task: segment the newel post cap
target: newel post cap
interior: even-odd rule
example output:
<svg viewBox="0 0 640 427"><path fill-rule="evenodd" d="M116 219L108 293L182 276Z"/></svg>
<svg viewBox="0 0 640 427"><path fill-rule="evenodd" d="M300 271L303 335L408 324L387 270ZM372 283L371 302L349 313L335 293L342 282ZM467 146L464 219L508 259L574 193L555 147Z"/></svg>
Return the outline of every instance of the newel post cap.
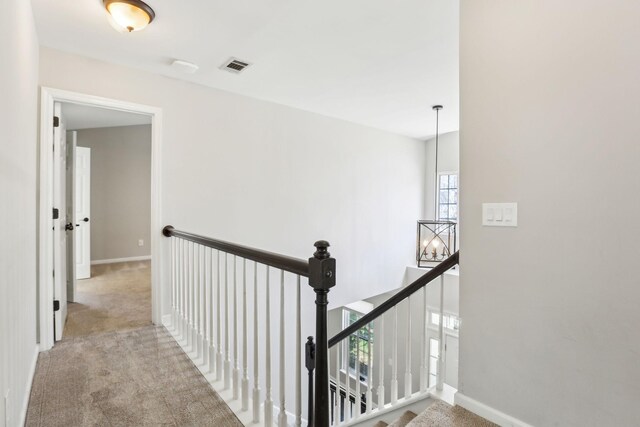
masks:
<svg viewBox="0 0 640 427"><path fill-rule="evenodd" d="M336 260L330 256L330 254L327 249L330 245L328 241L320 240L314 243L316 250L313 257L309 259L309 285L316 290L325 290L327 291L336 284L335 276Z"/></svg>
<svg viewBox="0 0 640 427"><path fill-rule="evenodd" d="M165 237L171 237L174 230L174 227L170 225L168 225L163 228L162 233Z"/></svg>

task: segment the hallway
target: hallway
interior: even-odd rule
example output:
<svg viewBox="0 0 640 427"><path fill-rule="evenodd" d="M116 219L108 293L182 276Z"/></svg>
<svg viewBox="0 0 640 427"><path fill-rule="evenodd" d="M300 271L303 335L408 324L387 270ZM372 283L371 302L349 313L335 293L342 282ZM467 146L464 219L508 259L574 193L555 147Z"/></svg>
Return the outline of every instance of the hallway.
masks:
<svg viewBox="0 0 640 427"><path fill-rule="evenodd" d="M239 421L196 368L164 327L151 325L150 298L150 262L134 262L97 266L93 266L92 279L78 282L78 302L69 305L70 310L64 337L52 350L40 353L32 388L26 422L27 426L237 426L241 425Z"/></svg>

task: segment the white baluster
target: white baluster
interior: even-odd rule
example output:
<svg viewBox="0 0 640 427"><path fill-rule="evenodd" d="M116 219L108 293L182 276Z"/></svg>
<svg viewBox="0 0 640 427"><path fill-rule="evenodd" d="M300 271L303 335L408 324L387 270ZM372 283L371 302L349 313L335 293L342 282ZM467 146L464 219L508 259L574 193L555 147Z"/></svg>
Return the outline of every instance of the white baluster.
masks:
<svg viewBox="0 0 640 427"><path fill-rule="evenodd" d="M378 337L379 359L380 361L378 371L379 376L378 383L377 393L378 397L377 404L378 409L380 410L384 407L385 401L384 373L385 361L384 346L384 338L385 334L384 325L384 314L380 316L377 325L377 332L376 336Z"/></svg>
<svg viewBox="0 0 640 427"><path fill-rule="evenodd" d="M440 275L440 301L439 336L439 349L437 369L437 376L436 389L439 391L443 390L444 380L444 317L443 313L444 305L444 275Z"/></svg>
<svg viewBox="0 0 640 427"><path fill-rule="evenodd" d="M198 255L200 266L199 272L200 278L200 341L202 360L203 364L207 363L208 354L207 341L207 299L205 281L207 277L207 265L205 261L205 253L207 249L205 246L200 246L200 251Z"/></svg>
<svg viewBox="0 0 640 427"><path fill-rule="evenodd" d="M335 345L336 363L336 389L334 405L334 425L336 426L340 425L341 421L340 419L341 409L340 411L341 405L340 393L341 387L341 370L341 366L340 349L342 344L340 343ZM344 403L341 407L344 408Z"/></svg>
<svg viewBox="0 0 640 427"><path fill-rule="evenodd" d="M412 337L411 330L412 325L411 312L411 297L407 297L407 332L405 346L405 376L404 380L405 384L405 399L410 398L412 393L412 380L411 361L411 341Z"/></svg>
<svg viewBox="0 0 640 427"><path fill-rule="evenodd" d="M171 257L171 304L172 312L171 327L174 331L176 327L176 272L175 264L176 264L175 242L176 244L175 238L170 238L171 250L170 249Z"/></svg>
<svg viewBox="0 0 640 427"><path fill-rule="evenodd" d="M214 272L213 249L211 249L209 253L209 281L208 285L209 293L209 364L209 372L210 374L214 373L215 367L215 361L216 347L214 343L214 283L215 285L214 276Z"/></svg>
<svg viewBox="0 0 640 427"><path fill-rule="evenodd" d="M350 345L351 337L346 337L347 345L345 349L346 366L345 387L345 399L344 404L346 407L344 410L344 421L345 423L350 421L352 417L351 404L350 399L351 387L350 364Z"/></svg>
<svg viewBox="0 0 640 427"><path fill-rule="evenodd" d="M194 288L193 271L193 243L189 242L187 254L188 258L188 275L189 297L189 303L188 307L189 319L188 347L189 347L191 352L196 348L195 338L194 300L195 296Z"/></svg>
<svg viewBox="0 0 640 427"><path fill-rule="evenodd" d="M224 390L231 388L231 371L230 348L230 343L229 339L230 329L229 325L230 321L229 310L229 296L228 273L228 255L226 252L224 262L225 263L224 270L225 294L225 351L224 374Z"/></svg>
<svg viewBox="0 0 640 427"><path fill-rule="evenodd" d="M239 398L240 394L239 386L240 380L239 359L238 350L238 329L237 325L238 321L237 312L237 264L236 262L237 258L234 254L233 261L233 332L233 373L232 377L233 387L233 399L235 400Z"/></svg>
<svg viewBox="0 0 640 427"><path fill-rule="evenodd" d="M397 335L398 331L397 304L393 309L394 322L393 331L393 342L392 365L391 394L391 404L396 406L398 398L398 387L397 370L398 344Z"/></svg>
<svg viewBox="0 0 640 427"><path fill-rule="evenodd" d="M197 246L194 242L192 245L191 273L192 289L192 317L193 321L192 334L193 335L192 340L193 345L192 347L192 351L195 351L197 357L199 349L198 340L198 306L199 302L198 299L197 260Z"/></svg>
<svg viewBox="0 0 640 427"><path fill-rule="evenodd" d="M241 387L242 404L241 411L247 411L248 409L249 389L248 368L248 349L247 326L247 301L246 266L246 259L243 258L243 324L243 365L243 371Z"/></svg>
<svg viewBox="0 0 640 427"><path fill-rule="evenodd" d="M302 346L301 327L301 297L300 293L301 287L301 279L299 275L297 276L296 293L296 369L295 373L296 391L296 406L295 427L301 427L302 408L301 375L301 350Z"/></svg>
<svg viewBox="0 0 640 427"><path fill-rule="evenodd" d="M264 405L265 417L265 427L272 427L273 417L273 403L271 393L271 342L270 319L270 291L269 282L270 284L269 275L270 273L268 265L266 268L266 302L265 306L266 318L265 326L266 332L265 350L266 368L266 380L265 378L266 396Z"/></svg>
<svg viewBox="0 0 640 427"><path fill-rule="evenodd" d="M217 337L216 371L216 381L221 381L223 374L223 364L222 341L221 325L222 321L221 306L221 277L220 252L218 249L217 254L217 264L216 295L216 313L217 323L216 327Z"/></svg>
<svg viewBox="0 0 640 427"><path fill-rule="evenodd" d="M256 262L254 262L254 335L253 333L254 340L254 384L252 401L253 403L253 423L260 423L260 399L259 376L259 349L258 328L259 324L258 307L258 297L257 276L258 266Z"/></svg>
<svg viewBox="0 0 640 427"><path fill-rule="evenodd" d="M425 285L422 290L423 291L422 320L421 350L420 382L420 392L426 392L428 385L428 325L427 290Z"/></svg>
<svg viewBox="0 0 640 427"><path fill-rule="evenodd" d="M209 264L207 255L208 249L207 247L203 247L201 256L202 280L202 316L203 354L203 365L207 365L207 370L209 371L209 360L210 355L209 351L210 347L209 334L209 320L210 298L209 300L210 295L208 283L209 273L208 275L209 268Z"/></svg>
<svg viewBox="0 0 640 427"><path fill-rule="evenodd" d="M279 389L280 407L278 421L278 427L287 427L287 418L285 406L285 360L286 356L285 349L285 299L284 295L285 291L284 282L284 270L281 270L280 303L280 343L279 356L280 360L279 369Z"/></svg>
<svg viewBox="0 0 640 427"><path fill-rule="evenodd" d="M187 338L188 329L187 328L187 295L186 266L185 241L181 238L180 261L180 277L181 285L180 283L181 293L181 331L180 335L183 340Z"/></svg>
<svg viewBox="0 0 640 427"><path fill-rule="evenodd" d="M368 366L366 402L366 413L370 415L372 408L372 387L373 367L371 353L372 349L371 340L372 342L371 328L371 324L368 324L367 327L368 338L367 347L367 366Z"/></svg>
<svg viewBox="0 0 640 427"><path fill-rule="evenodd" d="M201 245L194 245L194 274L195 296L194 298L195 302L195 312L196 350L196 358L199 358L202 354L202 349L203 345L202 340L203 337L201 327L202 326L201 321L202 314L201 307L201 261L200 259Z"/></svg>
<svg viewBox="0 0 640 427"><path fill-rule="evenodd" d="M361 383L360 379L361 365L360 358L361 354L360 349L360 330L356 330L356 357L355 366L356 370L355 375L355 419L360 418L362 404Z"/></svg>

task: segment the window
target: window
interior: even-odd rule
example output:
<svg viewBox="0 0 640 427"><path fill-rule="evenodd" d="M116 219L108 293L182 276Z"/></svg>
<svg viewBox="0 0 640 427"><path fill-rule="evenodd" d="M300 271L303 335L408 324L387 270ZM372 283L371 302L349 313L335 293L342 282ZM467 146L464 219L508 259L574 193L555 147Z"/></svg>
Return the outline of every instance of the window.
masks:
<svg viewBox="0 0 640 427"><path fill-rule="evenodd" d="M438 220L458 221L458 174L439 174L438 199Z"/></svg>
<svg viewBox="0 0 640 427"><path fill-rule="evenodd" d="M444 314L443 317L443 324L444 328L455 331L459 331L460 321L457 316ZM430 314L430 321L432 325L439 326L440 322L440 313L432 311Z"/></svg>
<svg viewBox="0 0 640 427"><path fill-rule="evenodd" d="M351 376L356 376L357 366L356 360L360 360L360 368L359 379L363 381L367 380L369 373L369 367L373 360L373 338L374 330L373 323L369 323L368 325L360 329L355 333L349 336L343 348L343 368L348 371ZM343 327L349 326L362 317L362 314L350 310L344 309Z"/></svg>

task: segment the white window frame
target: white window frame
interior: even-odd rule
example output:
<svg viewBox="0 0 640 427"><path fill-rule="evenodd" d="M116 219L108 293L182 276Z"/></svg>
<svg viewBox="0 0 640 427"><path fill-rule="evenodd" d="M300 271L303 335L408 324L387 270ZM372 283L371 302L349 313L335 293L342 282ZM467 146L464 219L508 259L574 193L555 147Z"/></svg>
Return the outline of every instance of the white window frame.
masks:
<svg viewBox="0 0 640 427"><path fill-rule="evenodd" d="M460 190L459 171L442 171L437 173L436 192L436 199L437 203L436 210L438 220L458 222L460 213L459 210ZM455 204L457 208L457 217L454 219L450 219L448 218L444 219L440 217L440 187L441 177L445 175L456 175L458 184L456 188L457 192L457 201Z"/></svg>
<svg viewBox="0 0 640 427"><path fill-rule="evenodd" d="M361 383L366 384L370 371L370 366L367 371L367 376L362 375L355 370L357 369L352 370L349 366L349 337L356 334L352 334L342 341L342 349L341 371L348 375L352 379L361 381ZM349 320L349 314L352 313L356 314L360 318L365 314L348 307L343 307L342 312L342 325L343 329L350 325ZM374 358L373 348L371 348L370 359L373 363ZM375 330L371 334L371 338L374 336Z"/></svg>

